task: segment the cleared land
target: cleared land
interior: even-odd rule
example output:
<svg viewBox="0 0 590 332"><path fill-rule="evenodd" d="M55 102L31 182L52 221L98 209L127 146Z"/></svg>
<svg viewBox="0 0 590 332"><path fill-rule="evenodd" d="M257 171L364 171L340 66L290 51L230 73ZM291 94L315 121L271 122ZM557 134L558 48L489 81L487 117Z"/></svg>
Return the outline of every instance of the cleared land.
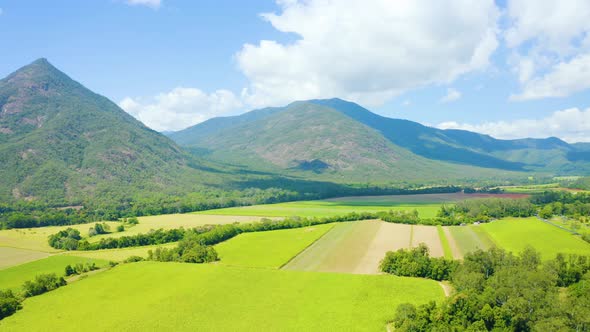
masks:
<svg viewBox="0 0 590 332"><path fill-rule="evenodd" d="M482 232L478 227L482 225L469 225L467 226L449 226L448 229L452 239L451 241L455 242L461 257L470 252L472 252L478 249L486 250L492 247L494 244L485 231Z"/></svg>
<svg viewBox="0 0 590 332"><path fill-rule="evenodd" d="M34 279L36 275L47 273L55 273L59 276L64 276L66 265L74 265L80 263L84 264L94 262L98 266L106 266L108 261L71 256L59 255L55 255L50 257L16 266L6 269L0 271L0 289L11 289L15 290L21 287L24 282L30 280Z"/></svg>
<svg viewBox="0 0 590 332"><path fill-rule="evenodd" d="M459 246L457 242L451 233L451 231L450 227L442 227L443 230L449 245L452 254L452 258L457 259L461 259L463 258L463 254L459 248Z"/></svg>
<svg viewBox="0 0 590 332"><path fill-rule="evenodd" d="M543 259L553 259L557 253L565 253L590 255L590 244L584 241L579 237L557 227L541 221L536 218L532 217L530 218L507 218L489 223L478 226L486 231L498 246L510 251L517 253L521 251L528 245L538 250L541 254Z"/></svg>
<svg viewBox="0 0 590 332"><path fill-rule="evenodd" d="M167 330L174 331L352 331L383 331L387 321L393 317L396 306L403 302L420 303L443 299L443 291L436 281L380 275L375 276L317 273L176 263L141 262L119 266L43 295L27 299L22 310L2 321L2 331L79 331L81 326L70 322L84 322L84 329L90 331L122 330L127 331ZM151 291L146 297L146 289Z"/></svg>
<svg viewBox="0 0 590 332"><path fill-rule="evenodd" d="M444 257L447 259L453 259L453 254L449 239L448 239L444 229L440 224L437 228L438 233L442 247L444 251Z"/></svg>
<svg viewBox="0 0 590 332"><path fill-rule="evenodd" d="M198 214L221 215L266 216L284 217L289 216L316 217L339 215L354 212L374 212L392 210L412 210L416 209L421 217L428 218L435 217L442 203L453 203L461 200L485 197L513 197L513 194L473 194L451 193L449 194L392 195L382 196L361 196L334 198L324 200L304 201L228 208L195 212Z"/></svg>
<svg viewBox="0 0 590 332"><path fill-rule="evenodd" d="M7 247L0 247L0 270L13 266L19 265L28 262L44 258L49 256L49 254L44 252L35 251L26 249L22 249Z"/></svg>
<svg viewBox="0 0 590 332"><path fill-rule="evenodd" d="M335 224L326 224L302 228L240 234L236 237L215 246L220 258L219 264L235 266L260 267L279 268L331 229Z"/></svg>
<svg viewBox="0 0 590 332"><path fill-rule="evenodd" d="M372 220L338 224L330 231L283 267L288 270L294 270L367 274L374 274L379 273L379 264L387 251L393 251L410 246L413 228L415 238L421 243L426 243L429 247L433 256L440 256L444 255L437 228L433 226L416 226L383 222Z"/></svg>
<svg viewBox="0 0 590 332"><path fill-rule="evenodd" d="M429 249L430 257L444 257L444 250L440 238L439 233L436 226L414 225L413 226L411 247L416 247L420 244L423 243L427 245Z"/></svg>

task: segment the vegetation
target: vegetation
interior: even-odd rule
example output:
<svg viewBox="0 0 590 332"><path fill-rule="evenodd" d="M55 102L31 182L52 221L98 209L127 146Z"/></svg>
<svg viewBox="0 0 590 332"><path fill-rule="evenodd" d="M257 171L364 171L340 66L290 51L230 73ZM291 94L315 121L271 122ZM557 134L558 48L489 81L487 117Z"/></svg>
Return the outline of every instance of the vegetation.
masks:
<svg viewBox="0 0 590 332"><path fill-rule="evenodd" d="M450 276L456 268L458 262L444 258L434 258L429 256L428 248L425 244L421 244L417 247L409 249L403 249L393 252L387 252L385 257L380 265L380 271L400 276L419 277L428 278L436 280L449 280Z"/></svg>
<svg viewBox="0 0 590 332"><path fill-rule="evenodd" d="M482 331L503 330L523 331L572 330L584 331L590 328L587 318L590 313L588 303L590 293L588 267L585 259L575 256L542 264L539 253L531 248L526 248L519 257L500 249L492 249L488 251L478 251L466 255L463 262L458 265L450 277L456 293L439 304L432 302L421 305L405 304L398 307L393 321L396 331L413 331L452 330ZM586 274L582 276L578 272L575 278L569 279L567 271L575 270ZM569 286L564 296L560 296L559 287ZM564 261L573 262L569 266L564 268Z"/></svg>
<svg viewBox="0 0 590 332"><path fill-rule="evenodd" d="M216 264L193 264L140 262L132 264L124 264L88 278L83 282L72 283L58 292L52 292L26 300L26 309L2 321L2 331L26 330L31 332L52 330L71 331L78 330L80 326L73 324L64 324L64 316L70 322L84 322L88 330L100 331L110 329L114 326L119 330L143 330L164 329L178 331L209 330L245 331L275 330L306 331L382 331L386 323L394 314L398 304L405 302L417 304L444 298L443 291L436 282L429 280L380 275L362 275L298 272L268 269L257 269L221 266ZM237 319L228 319L228 313L232 313ZM76 299L76 305L72 305L72 299ZM114 298L118 305L113 305Z"/></svg>
<svg viewBox="0 0 590 332"><path fill-rule="evenodd" d="M10 290L4 291L0 290L0 320L13 314L18 310L22 309L21 299L17 296Z"/></svg>
<svg viewBox="0 0 590 332"><path fill-rule="evenodd" d="M26 281L23 285L24 295L26 297L30 297L42 294L60 287L66 285L66 281L63 277L59 277L55 274L41 274L36 276L34 280L30 281Z"/></svg>
<svg viewBox="0 0 590 332"><path fill-rule="evenodd" d="M84 264L80 263L73 265L74 266L68 264L65 268L65 276L77 275L91 271L97 270L100 268L95 264L97 263L91 262L93 263L88 263Z"/></svg>

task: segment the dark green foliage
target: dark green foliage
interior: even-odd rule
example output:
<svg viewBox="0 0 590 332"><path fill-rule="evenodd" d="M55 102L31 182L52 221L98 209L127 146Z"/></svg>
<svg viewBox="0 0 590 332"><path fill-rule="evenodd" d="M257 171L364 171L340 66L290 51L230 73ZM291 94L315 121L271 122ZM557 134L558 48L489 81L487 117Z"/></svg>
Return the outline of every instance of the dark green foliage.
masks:
<svg viewBox="0 0 590 332"><path fill-rule="evenodd" d="M48 242L50 246L57 249L70 250L77 250L80 239L81 241L81 236L79 231L75 229L71 228L66 228L68 229L60 231L57 233L49 236Z"/></svg>
<svg viewBox="0 0 590 332"><path fill-rule="evenodd" d="M145 259L139 256L130 256L123 261L126 263L130 263L142 261Z"/></svg>
<svg viewBox="0 0 590 332"><path fill-rule="evenodd" d="M79 263L73 266L72 266L68 264L65 268L65 276L77 275L88 272L96 270L100 269L99 268L95 263L87 263L85 264Z"/></svg>
<svg viewBox="0 0 590 332"><path fill-rule="evenodd" d="M18 310L22 309L21 299L14 294L11 290L6 290L4 291L0 290L0 320L13 314Z"/></svg>
<svg viewBox="0 0 590 332"><path fill-rule="evenodd" d="M116 229L118 233L119 232L123 232L125 229L124 225L118 225Z"/></svg>
<svg viewBox="0 0 590 332"><path fill-rule="evenodd" d="M452 206L442 206L437 216L441 224L452 225L457 225L463 223L472 223L476 221L486 222L492 219L497 219L505 217L529 217L536 214L537 208L527 199L484 198L486 199L477 199L461 201Z"/></svg>
<svg viewBox="0 0 590 332"><path fill-rule="evenodd" d="M89 229L89 234L88 232L89 237L90 237L101 234L108 234L110 229L110 227L108 224L104 223L96 223L94 226Z"/></svg>
<svg viewBox="0 0 590 332"><path fill-rule="evenodd" d="M218 255L214 248L203 243L203 239L196 233L192 233L187 235L184 239L180 241L178 246L170 249L166 248L156 248L155 251L148 251L148 260L163 261L177 261L189 263L201 263L212 262L218 260Z"/></svg>
<svg viewBox="0 0 590 332"><path fill-rule="evenodd" d="M42 274L35 277L34 281L26 281L23 285L23 291L25 297L30 297L42 294L49 291L53 290L66 285L65 279L54 274Z"/></svg>
<svg viewBox="0 0 590 332"><path fill-rule="evenodd" d="M590 301L590 272L582 276L577 271L574 278L570 277L572 270L581 271L583 266L587 266L587 259L575 255L567 257L562 255L555 260L542 264L538 252L531 248L526 248L519 256L494 248L487 251L478 251L468 254L452 274L451 280L456 292L439 305L434 302L419 306L408 304L400 305L393 320L396 331L528 331L586 331L590 330ZM559 287L569 286L565 296L559 296Z"/></svg>
<svg viewBox="0 0 590 332"><path fill-rule="evenodd" d="M436 280L448 280L450 276L458 265L456 261L439 258L433 258L429 256L428 247L424 244L420 244L418 247L409 249L401 249L395 252L387 252L385 258L381 261L380 268L382 272L388 273L400 276L419 277L428 278Z"/></svg>

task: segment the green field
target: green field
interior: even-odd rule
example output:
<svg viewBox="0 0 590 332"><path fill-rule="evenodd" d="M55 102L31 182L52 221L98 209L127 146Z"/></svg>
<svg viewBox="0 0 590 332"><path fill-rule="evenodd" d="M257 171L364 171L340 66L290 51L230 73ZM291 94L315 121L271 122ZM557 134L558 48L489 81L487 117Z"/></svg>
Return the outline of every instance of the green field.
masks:
<svg viewBox="0 0 590 332"><path fill-rule="evenodd" d="M420 216L427 218L434 217L439 209L441 203L429 202L400 202L376 200L344 200L340 201L336 200L318 200L316 201L302 201L283 203L239 207L210 210L199 212L196 214L223 215L284 217L289 216L314 217L314 216L321 217L346 214L352 212L374 212L392 210L418 210Z"/></svg>
<svg viewBox="0 0 590 332"><path fill-rule="evenodd" d="M393 317L397 305L404 302L423 303L444 298L443 291L436 281L383 275L369 276L228 267L209 264L205 265L173 263L140 262L116 267L43 295L27 299L22 310L2 321L2 331L80 331L82 322L85 331L151 331L155 330L190 331L384 331L386 322Z"/></svg>
<svg viewBox="0 0 590 332"><path fill-rule="evenodd" d="M105 260L110 261L122 261L129 257L133 256L137 256L147 258L148 252L149 250L153 250L159 247L164 248L168 248L176 246L178 242L172 242L174 243L169 243L158 245L145 246L115 249L94 250L88 251L68 251L63 253L63 255L68 255L82 257Z"/></svg>
<svg viewBox="0 0 590 332"><path fill-rule="evenodd" d="M590 244L584 241L579 237L575 236L568 232L557 227L543 222L533 217L529 218L507 218L489 223L480 225L489 235L498 246L505 249L516 253L521 251L528 245L532 246L540 252L543 259L553 259L557 253L565 253L590 255Z"/></svg>
<svg viewBox="0 0 590 332"><path fill-rule="evenodd" d="M335 224L326 224L302 228L240 234L236 237L215 246L220 258L220 264L235 266L260 267L279 268L331 229Z"/></svg>
<svg viewBox="0 0 590 332"><path fill-rule="evenodd" d="M468 225L466 226L452 226L448 227L453 238L462 256L478 249L486 250L494 246L494 242L490 238L486 232L481 227L481 225Z"/></svg>
<svg viewBox="0 0 590 332"><path fill-rule="evenodd" d="M31 262L9 268L8 269L0 270L0 289L18 289L26 281L34 279L36 275L47 273L55 273L59 276L63 276L65 272L65 266L70 265L90 263L94 262L99 266L105 266L108 261L73 256L55 255L46 258Z"/></svg>
<svg viewBox="0 0 590 332"><path fill-rule="evenodd" d="M449 241L446 236L443 227L439 225L437 228L438 234L441 241L441 244L444 251L444 257L447 259L453 259L453 255L451 247Z"/></svg>

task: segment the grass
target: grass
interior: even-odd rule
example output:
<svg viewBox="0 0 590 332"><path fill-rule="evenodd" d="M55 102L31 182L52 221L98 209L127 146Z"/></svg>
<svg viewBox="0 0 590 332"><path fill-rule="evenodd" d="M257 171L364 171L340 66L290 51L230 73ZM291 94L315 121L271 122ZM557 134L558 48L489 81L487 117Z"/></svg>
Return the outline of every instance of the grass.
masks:
<svg viewBox="0 0 590 332"><path fill-rule="evenodd" d="M440 238L441 242L444 252L444 257L447 259L453 259L453 254L448 240L445 234L444 230L442 226L438 225L437 228L438 234Z"/></svg>
<svg viewBox="0 0 590 332"><path fill-rule="evenodd" d="M215 246L221 260L220 263L226 265L239 266L260 267L279 268L331 229L335 224L326 224L303 228L241 234L236 237Z"/></svg>
<svg viewBox="0 0 590 332"><path fill-rule="evenodd" d="M2 331L79 331L80 325L71 322L84 322L85 331L105 331L109 330L130 331L164 330L179 331L383 331L387 321L394 316L396 307L401 303L425 303L432 300L441 301L444 296L441 288L435 281L382 275L369 276L326 273L316 273L206 265L173 263L141 262L119 266L43 295L27 299L22 310L2 321Z"/></svg>
<svg viewBox="0 0 590 332"><path fill-rule="evenodd" d="M26 249L22 249L7 247L0 247L0 270L13 266L40 259L47 257L50 254L43 252L35 251Z"/></svg>
<svg viewBox="0 0 590 332"><path fill-rule="evenodd" d="M507 218L490 223L480 225L490 236L497 245L507 250L517 253L521 251L528 245L532 246L540 252L543 259L552 259L558 253L590 255L590 244L585 242L579 237L557 227L543 222L533 217L529 218Z"/></svg>
<svg viewBox="0 0 590 332"><path fill-rule="evenodd" d="M459 250L463 256L468 253L474 251L478 249L486 250L494 245L493 241L491 240L486 232L479 228L481 225L476 226L474 225L467 226L449 226L450 233L456 243Z"/></svg>
<svg viewBox="0 0 590 332"><path fill-rule="evenodd" d="M11 289L16 290L20 288L25 281L32 280L37 275L47 273L55 273L59 276L63 276L65 272L65 266L80 263L84 264L93 262L97 264L97 266L103 266L107 265L107 261L73 256L55 255L43 259L27 263L2 270L0 270L0 289Z"/></svg>

